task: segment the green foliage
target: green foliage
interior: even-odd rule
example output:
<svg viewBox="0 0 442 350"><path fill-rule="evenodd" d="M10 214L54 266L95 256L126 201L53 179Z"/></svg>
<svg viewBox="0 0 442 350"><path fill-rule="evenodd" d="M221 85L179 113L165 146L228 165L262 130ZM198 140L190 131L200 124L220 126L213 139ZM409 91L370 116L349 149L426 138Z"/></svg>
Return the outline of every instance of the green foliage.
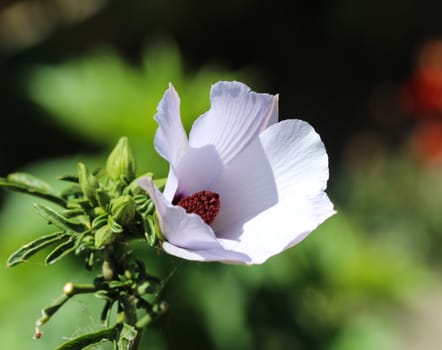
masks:
<svg viewBox="0 0 442 350"><path fill-rule="evenodd" d="M118 234L125 232L133 237L146 236L153 247L156 243L156 238L161 236L155 231L156 227L152 225L153 206L147 194L138 188L135 178L136 167L127 139L123 138L114 149L108 158L106 169L112 173L104 172L99 177L89 172L84 164L78 163L78 177L62 177L62 179L75 183L59 194L52 190L49 185L36 177L25 174L15 174L3 180L0 184L11 190L33 194L63 205L64 209L61 213L41 204L34 204L37 213L50 223L63 231L54 234L42 237L22 247L9 258L8 265L12 266L22 262L31 255L51 244L58 243L57 247L47 256L46 263L50 265L70 253L83 254L89 256L86 260L90 262L89 269L93 267L96 250L101 250L114 241ZM131 197L136 195L136 201Z"/></svg>
<svg viewBox="0 0 442 350"><path fill-rule="evenodd" d="M114 328L86 334L76 338L62 345L60 349L79 349L106 340L111 340L115 345L115 349L122 350L134 349L138 332L134 327L138 324L137 311L143 310L150 320L163 312L165 308L155 307L155 301L150 302L142 298L147 294L155 293L160 281L148 274L143 263L133 258L127 243L135 238L146 237L153 247L159 242L155 239L161 236L154 231L145 231L157 228L150 225L153 214L153 206L146 205L150 200L146 193L137 186L135 162L127 140L123 137L108 157L106 171L93 174L81 162L78 166L78 176L61 177L70 183L69 187L58 194L47 184L35 177L23 173L10 176L0 183L5 188L42 197L58 204L62 203L64 209L60 212L41 204L34 204L37 213L48 222L61 230L53 234L42 236L23 246L9 257L7 265L12 266L18 265L34 254L50 245L57 245L47 256L45 260L47 265L57 262L69 254L82 255L85 259L87 269L91 270L100 263L103 271L90 286L76 285L70 282L65 285L64 292L52 305L42 310L42 316L36 323L35 339L41 338L42 333L40 327L47 322L69 299L78 294L95 293L106 301L102 314L102 321L108 325L112 304L118 304L117 321ZM149 324L143 319L141 326ZM137 196L136 201L131 196ZM136 203L140 205L139 211Z"/></svg>

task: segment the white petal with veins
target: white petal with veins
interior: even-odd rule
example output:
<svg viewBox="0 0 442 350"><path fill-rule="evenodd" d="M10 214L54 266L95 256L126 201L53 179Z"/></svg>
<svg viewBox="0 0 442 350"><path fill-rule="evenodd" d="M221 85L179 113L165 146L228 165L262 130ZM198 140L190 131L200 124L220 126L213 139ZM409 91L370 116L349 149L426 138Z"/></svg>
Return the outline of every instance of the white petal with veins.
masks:
<svg viewBox="0 0 442 350"><path fill-rule="evenodd" d="M249 87L239 82L219 82L212 86L210 98L211 102L211 106L210 110L195 121L192 127L189 137L189 142L192 147L203 147L209 144L214 145L218 153L224 164L226 164L245 149L270 123L274 122L277 111L277 96L266 94L259 94L251 91Z"/></svg>

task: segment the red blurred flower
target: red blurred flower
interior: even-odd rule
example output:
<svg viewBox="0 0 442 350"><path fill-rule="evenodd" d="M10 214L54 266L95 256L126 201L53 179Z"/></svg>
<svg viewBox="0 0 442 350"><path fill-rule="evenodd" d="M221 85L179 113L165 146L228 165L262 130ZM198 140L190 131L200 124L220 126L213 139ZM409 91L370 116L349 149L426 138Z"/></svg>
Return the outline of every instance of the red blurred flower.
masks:
<svg viewBox="0 0 442 350"><path fill-rule="evenodd" d="M434 165L442 165L442 120L431 120L420 123L415 129L411 137L411 144L412 148L417 155L423 160L427 163Z"/></svg>
<svg viewBox="0 0 442 350"><path fill-rule="evenodd" d="M423 117L433 116L442 117L442 39L433 40L425 44L421 49L418 55L416 68L411 78L404 86L402 95L404 104L407 110L416 116Z"/></svg>

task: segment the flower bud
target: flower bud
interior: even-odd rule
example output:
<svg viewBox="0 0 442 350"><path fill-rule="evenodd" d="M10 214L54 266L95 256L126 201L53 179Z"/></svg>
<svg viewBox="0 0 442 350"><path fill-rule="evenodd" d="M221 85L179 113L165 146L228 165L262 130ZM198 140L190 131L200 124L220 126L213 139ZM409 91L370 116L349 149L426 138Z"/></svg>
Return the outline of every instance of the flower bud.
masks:
<svg viewBox="0 0 442 350"><path fill-rule="evenodd" d="M136 211L135 203L131 196L125 195L111 200L111 214L115 221L122 225L127 225L135 217Z"/></svg>
<svg viewBox="0 0 442 350"><path fill-rule="evenodd" d="M113 180L119 180L123 178L128 184L135 179L136 173L136 167L135 160L128 142L128 140L126 137L122 137L117 144L109 156L107 160L106 168L109 178Z"/></svg>
<svg viewBox="0 0 442 350"><path fill-rule="evenodd" d="M82 191L85 197L92 202L96 202L95 193L98 187L98 182L96 178L93 174L89 172L85 165L82 163L78 163L78 167L79 183Z"/></svg>
<svg viewBox="0 0 442 350"><path fill-rule="evenodd" d="M95 235L95 246L97 249L101 248L110 243L115 239L115 233L114 233L109 225L105 225L96 230Z"/></svg>

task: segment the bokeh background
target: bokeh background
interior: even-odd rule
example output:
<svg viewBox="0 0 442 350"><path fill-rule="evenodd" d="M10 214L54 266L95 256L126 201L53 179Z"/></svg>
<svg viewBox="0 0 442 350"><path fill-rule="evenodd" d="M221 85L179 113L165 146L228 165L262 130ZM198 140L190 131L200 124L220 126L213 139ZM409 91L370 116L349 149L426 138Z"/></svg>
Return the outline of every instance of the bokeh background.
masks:
<svg viewBox="0 0 442 350"><path fill-rule="evenodd" d="M138 248L153 272L168 281L158 297L169 301L170 311L144 334L144 349L292 349L349 350L442 349L442 343L442 8L442 2L402 0L269 1L235 0L218 1L100 0L3 0L0 4L0 177L15 171L30 171L59 188L56 176L74 172L79 159L92 167L101 165L119 136L128 135L136 156L140 174L153 169L158 176L166 175L166 164L153 152L152 139L156 127L152 117L169 80L181 94L183 119L187 128L208 107L209 85L221 79L245 81L256 91L280 94L280 117L299 117L314 125L325 143L330 157L329 193L339 212L299 245L260 266L246 267L191 263ZM0 192L0 342L5 349L51 349L66 339L100 327L97 313L103 302L90 297L74 298L45 328L42 340L31 340L39 310L60 294L65 281L87 282L91 276L78 270L76 258L67 259L54 266L44 267L42 254L11 270L3 265L11 252L50 228L32 211L33 198Z"/></svg>

